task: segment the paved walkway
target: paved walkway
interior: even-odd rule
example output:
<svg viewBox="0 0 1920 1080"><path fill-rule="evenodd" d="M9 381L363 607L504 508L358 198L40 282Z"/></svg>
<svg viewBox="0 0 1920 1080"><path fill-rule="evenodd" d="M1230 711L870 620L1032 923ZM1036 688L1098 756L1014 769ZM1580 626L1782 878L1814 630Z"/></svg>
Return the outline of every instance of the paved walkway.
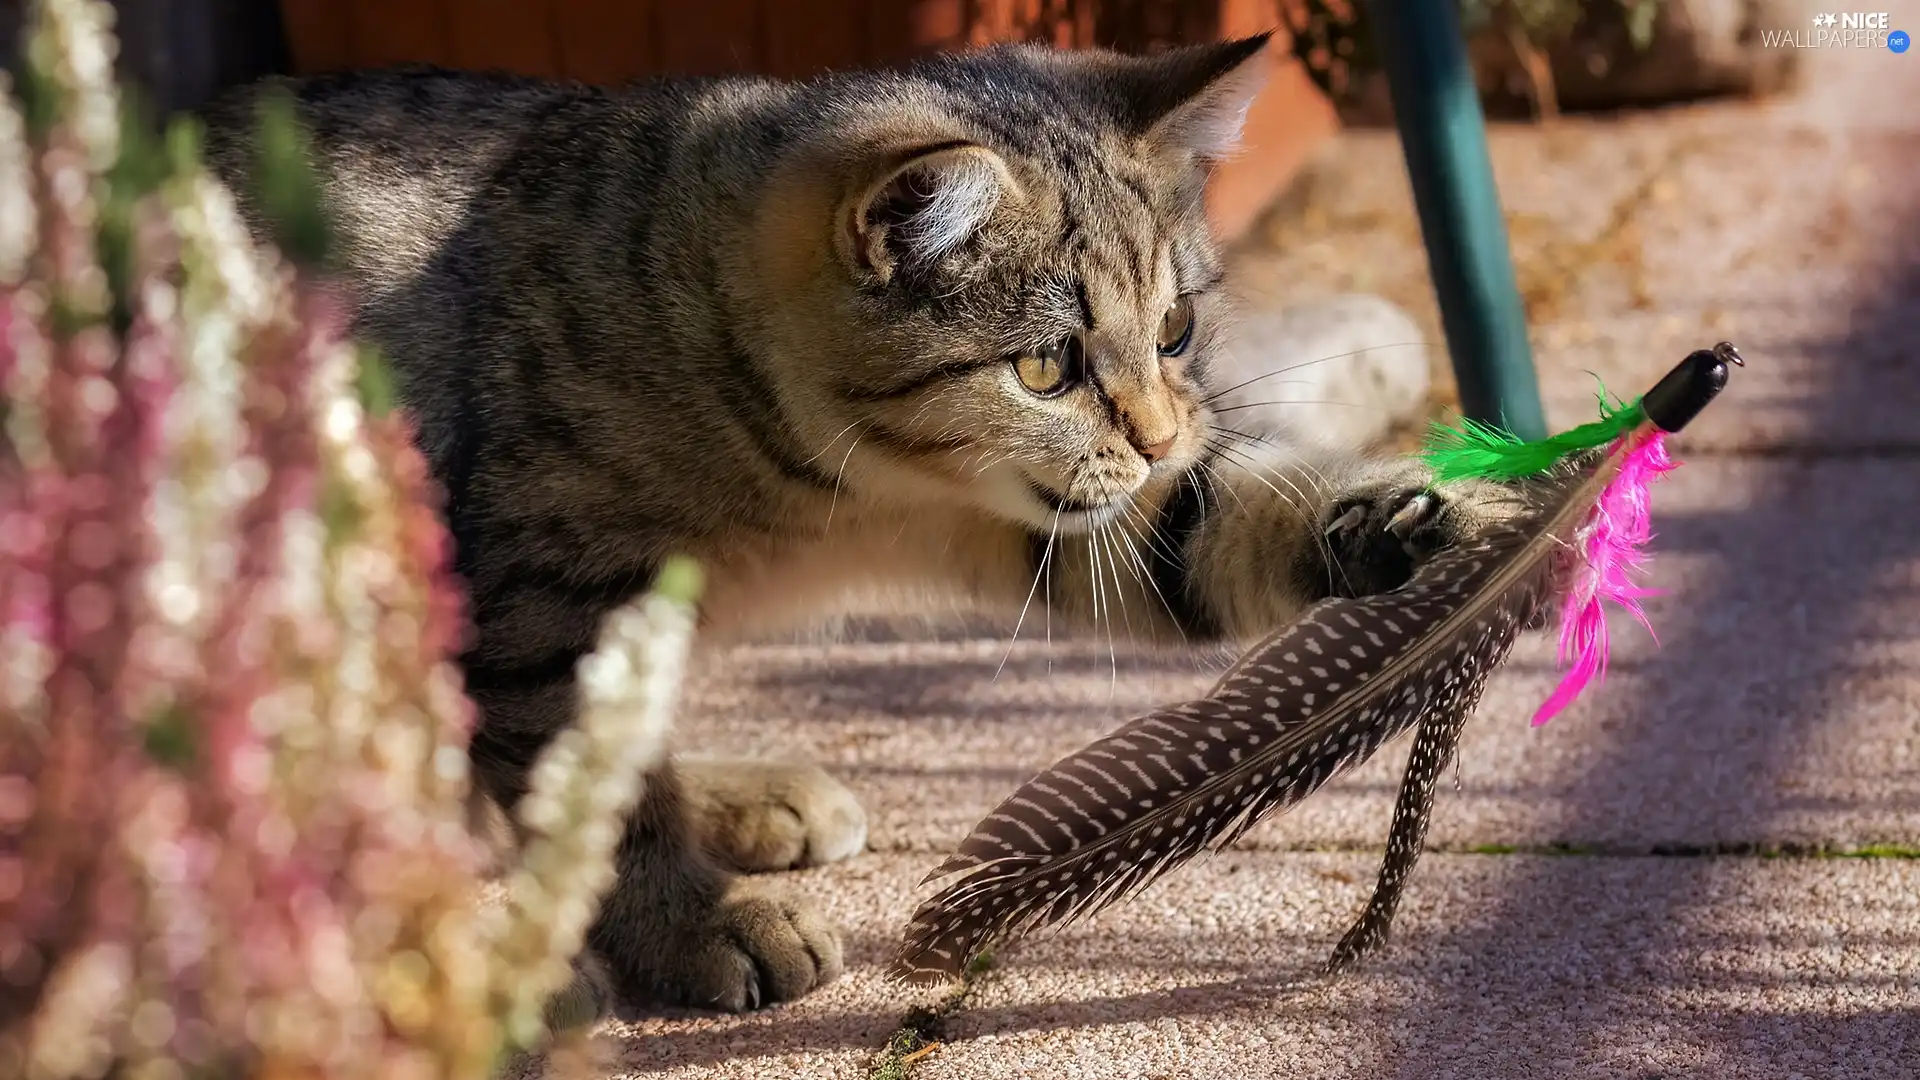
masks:
<svg viewBox="0 0 1920 1080"><path fill-rule="evenodd" d="M1920 56L1856 51L1822 56L1811 91L1772 106L1720 106L1495 134L1495 161L1510 205L1554 425L1591 418L1592 370L1622 394L1640 391L1688 350L1731 337L1750 360L1722 401L1678 442L1686 465L1660 488L1654 584L1672 591L1649 606L1663 645L1625 626L1611 681L1545 730L1525 722L1555 678L1548 640L1523 642L1467 732L1457 790L1443 788L1427 858L1415 875L1392 948L1361 972L1330 982L1312 974L1372 888L1405 741L1224 855L1189 866L1137 900L1083 925L1016 946L934 1025L942 1044L903 1073L924 1080L1031 1077L1228 1078L1627 1078L1881 1080L1920 1077L1920 783L1920 93ZM672 1015L612 1025L621 1075L654 1077L901 1077L876 1068L914 999L879 977L925 873L997 800L1033 771L1149 706L1193 694L1211 681L1192 659L1108 654L1105 646L1022 644L997 682L1002 641L751 648L729 659L742 675L700 683L689 723L733 751L808 755L845 775L872 808L874 851L846 865L789 876L847 927L851 972L806 1002L741 1019ZM1277 228L1286 250L1245 258L1239 282L1255 301L1359 287L1429 306L1401 168L1387 135L1346 138L1308 212Z"/></svg>

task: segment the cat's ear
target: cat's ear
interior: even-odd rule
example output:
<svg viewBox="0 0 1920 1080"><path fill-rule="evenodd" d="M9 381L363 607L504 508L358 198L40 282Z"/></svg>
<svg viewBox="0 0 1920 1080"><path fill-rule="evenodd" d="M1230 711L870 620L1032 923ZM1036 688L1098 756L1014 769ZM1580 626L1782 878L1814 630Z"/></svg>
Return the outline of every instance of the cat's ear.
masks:
<svg viewBox="0 0 1920 1080"><path fill-rule="evenodd" d="M854 273L886 282L901 273L929 271L977 234L986 224L1014 181L1001 158L986 148L968 143L948 143L892 158L840 208L840 238L844 256Z"/></svg>
<svg viewBox="0 0 1920 1080"><path fill-rule="evenodd" d="M1274 63L1267 49L1271 34L1266 34L1220 43L1181 48L1134 61L1124 79L1123 92L1131 111L1131 126L1151 144L1165 150L1188 153L1203 162L1216 162L1228 157L1238 148L1248 110L1267 82Z"/></svg>

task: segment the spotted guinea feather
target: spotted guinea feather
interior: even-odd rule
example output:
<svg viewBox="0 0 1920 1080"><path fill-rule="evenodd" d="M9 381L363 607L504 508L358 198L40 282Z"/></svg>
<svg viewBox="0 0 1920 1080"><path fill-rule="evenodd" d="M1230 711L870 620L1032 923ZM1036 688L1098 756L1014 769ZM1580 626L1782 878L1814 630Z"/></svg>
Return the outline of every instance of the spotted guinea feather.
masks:
<svg viewBox="0 0 1920 1080"><path fill-rule="evenodd" d="M1433 557L1398 590L1368 597L1325 600L1241 658L1206 697L1140 717L1035 776L987 816L927 882L966 872L916 910L895 963L895 975L915 982L955 977L992 941L1087 915L1132 895L1204 850L1228 846L1265 817L1293 805L1409 728L1421 726L1375 899L1342 947L1349 960L1381 942L1424 835L1435 780L1451 756L1461 727L1519 632L1551 601L1570 567L1570 541L1616 466L1596 451L1519 486L1526 508L1495 529Z"/></svg>

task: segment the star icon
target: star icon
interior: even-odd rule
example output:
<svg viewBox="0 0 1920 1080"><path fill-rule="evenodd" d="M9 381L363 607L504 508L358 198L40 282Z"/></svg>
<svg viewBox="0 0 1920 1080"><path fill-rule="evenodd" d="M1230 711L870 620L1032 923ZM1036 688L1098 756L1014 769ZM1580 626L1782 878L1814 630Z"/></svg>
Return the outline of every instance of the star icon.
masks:
<svg viewBox="0 0 1920 1080"><path fill-rule="evenodd" d="M1823 14L1824 24L1830 28L1836 24L1837 20L1836 16L1830 13Z"/></svg>

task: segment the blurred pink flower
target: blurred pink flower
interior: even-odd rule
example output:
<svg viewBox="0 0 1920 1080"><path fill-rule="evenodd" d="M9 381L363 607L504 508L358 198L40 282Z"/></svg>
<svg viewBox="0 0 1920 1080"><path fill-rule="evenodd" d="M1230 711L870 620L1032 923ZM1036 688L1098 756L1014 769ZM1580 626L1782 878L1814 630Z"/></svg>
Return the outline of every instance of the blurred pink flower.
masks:
<svg viewBox="0 0 1920 1080"><path fill-rule="evenodd" d="M118 126L109 9L99 0L42 0L29 34L28 124L10 102L0 109L0 754L0 1075L65 1080L124 1065L151 1075L484 1077L504 1046L536 1038L542 1002L561 985L610 870L610 840L662 738L692 622L687 585L618 617L585 688L587 716L558 741L531 797L530 843L559 849L513 871L504 908L480 908L481 849L468 829L466 742L475 716L453 665L466 628L437 495L403 413L372 414L356 393L364 360L346 336L344 312L320 285L248 239L228 193L196 165L139 158L161 152Z"/></svg>

